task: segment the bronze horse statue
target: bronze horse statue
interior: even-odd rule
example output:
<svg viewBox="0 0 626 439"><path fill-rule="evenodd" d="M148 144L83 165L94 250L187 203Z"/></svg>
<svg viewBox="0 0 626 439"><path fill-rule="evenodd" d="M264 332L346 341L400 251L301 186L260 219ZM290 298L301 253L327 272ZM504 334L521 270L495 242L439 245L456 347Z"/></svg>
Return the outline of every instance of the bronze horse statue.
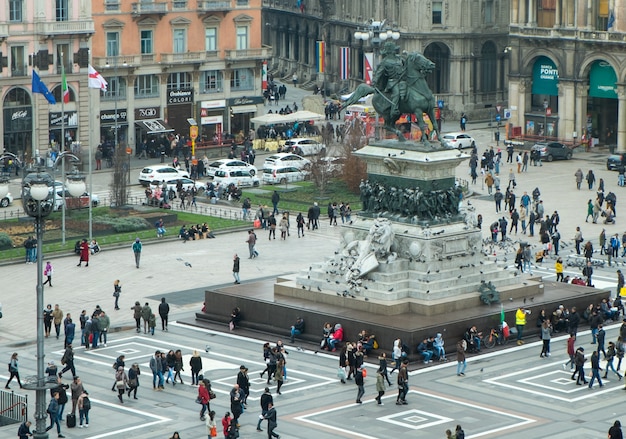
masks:
<svg viewBox="0 0 626 439"><path fill-rule="evenodd" d="M433 126L433 131L439 138L435 117L435 99L426 82L425 76L434 70L435 64L418 52L411 52L406 55L403 79L406 83L406 91L405 96L401 96L399 103L399 109L402 114L408 113L416 116L417 123L422 132L422 142L428 143L427 126L423 117L423 113L428 115ZM392 102L382 91L375 87L365 84L360 84L350 98L346 101L342 107L346 107L356 103L362 98L374 93L372 103L375 109L384 119L384 128L388 131L395 133L399 141L404 141L405 139L401 131L396 128L395 124L399 117L391 115Z"/></svg>

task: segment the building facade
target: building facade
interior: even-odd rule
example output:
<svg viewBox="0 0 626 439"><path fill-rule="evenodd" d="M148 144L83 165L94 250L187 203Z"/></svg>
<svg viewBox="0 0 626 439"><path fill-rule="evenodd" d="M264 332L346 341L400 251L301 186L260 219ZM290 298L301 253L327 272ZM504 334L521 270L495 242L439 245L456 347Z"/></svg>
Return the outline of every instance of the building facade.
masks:
<svg viewBox="0 0 626 439"><path fill-rule="evenodd" d="M617 145L620 151L626 150L626 0L511 0L509 101L512 125L518 127L518 131L528 136L545 136L563 139L577 143L583 140L601 144Z"/></svg>
<svg viewBox="0 0 626 439"><path fill-rule="evenodd" d="M508 66L506 49L508 45L509 0L358 0L263 0L265 29L264 43L273 47L274 55L269 68L274 75L288 80L295 72L302 84L324 87L327 93L344 94L354 89L368 74L370 60L375 64L381 41L376 32L366 40L355 38L355 32L370 32L373 24L385 22L383 28L399 32L398 44L403 51L419 51L436 64L436 70L427 78L431 89L444 106L444 116L457 117L465 111L471 119L489 117L507 101L508 85ZM318 41L324 41L324 68L320 69L316 49ZM348 47L347 72L341 61L344 47Z"/></svg>
<svg viewBox="0 0 626 439"><path fill-rule="evenodd" d="M87 77L88 56L91 36L95 33L91 13L91 2L64 0L6 0L0 8L0 95L2 106L2 117L0 121L1 139L3 150L14 153L28 160L39 155L43 156L51 148L60 148L62 142L68 148L87 144L89 136ZM57 104L52 105L40 94L33 94L31 86L33 68L37 71L42 81L55 96ZM64 69L69 93L69 103L63 103L61 84Z"/></svg>
<svg viewBox="0 0 626 439"><path fill-rule="evenodd" d="M96 33L93 38L93 65L108 81L108 91L101 95L99 113L99 133L101 141L118 141L133 147L147 137L163 135L172 132L188 136L190 125L187 119L194 118L200 126L200 138L221 139L225 132L247 132L250 118L254 116L259 104L263 103L261 80L263 61L271 57L271 48L261 45L261 0L171 0L160 2L151 1L99 0L93 2L93 19Z"/></svg>

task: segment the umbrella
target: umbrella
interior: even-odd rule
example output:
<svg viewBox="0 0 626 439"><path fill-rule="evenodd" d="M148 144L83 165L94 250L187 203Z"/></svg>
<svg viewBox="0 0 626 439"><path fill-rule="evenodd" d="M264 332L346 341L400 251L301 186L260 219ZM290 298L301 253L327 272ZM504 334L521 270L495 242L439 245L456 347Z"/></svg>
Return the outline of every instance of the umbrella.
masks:
<svg viewBox="0 0 626 439"><path fill-rule="evenodd" d="M250 120L252 123L260 125L269 125L289 122L289 120L286 120L285 116L277 113L270 113L272 114L267 114L260 116L255 117Z"/></svg>
<svg viewBox="0 0 626 439"><path fill-rule="evenodd" d="M305 110L301 110L284 116L286 122L306 121L310 120L317 121L325 120L325 116L321 114Z"/></svg>

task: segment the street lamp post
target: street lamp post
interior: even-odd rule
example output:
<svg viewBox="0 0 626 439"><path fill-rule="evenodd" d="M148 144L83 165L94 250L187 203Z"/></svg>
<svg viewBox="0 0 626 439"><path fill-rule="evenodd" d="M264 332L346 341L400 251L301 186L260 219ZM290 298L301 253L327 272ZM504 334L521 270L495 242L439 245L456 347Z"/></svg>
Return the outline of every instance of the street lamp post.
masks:
<svg viewBox="0 0 626 439"><path fill-rule="evenodd" d="M57 163L61 162L62 172L62 180L63 184L62 189L62 196L63 200L62 205L62 245L64 246L66 242L66 194L65 190L70 188L66 187L68 182L80 180L75 177L79 174L76 169L73 170L71 178L69 175L66 183L65 166L65 157L71 157L74 164L81 160L76 156L68 151L62 151L57 157L54 162L53 167L56 172ZM76 196L83 195L85 188L84 182L82 186L83 191ZM56 186L54 190L56 193ZM91 197L90 193L89 197Z"/></svg>
<svg viewBox="0 0 626 439"><path fill-rule="evenodd" d="M35 230L37 241L37 265L36 306L37 328L37 374L35 380L25 380L24 387L30 390L35 390L35 418L36 428L33 439L48 439L48 434L46 430L46 421L48 417L46 411L46 391L52 387L56 387L56 383L46 383L44 371L45 364L44 341L44 322L43 309L44 305L43 286L43 254L42 250L45 218L49 216L54 210L56 191L54 178L50 174L43 172L41 166L34 169L24 170L25 174L22 181L22 202L25 213L35 219ZM81 178L74 174L68 182L67 189L71 196L79 196L84 192L85 186ZM63 153L55 160L55 165L67 155L78 161L77 157L69 153Z"/></svg>
<svg viewBox="0 0 626 439"><path fill-rule="evenodd" d="M388 39L397 40L400 38L400 31L391 28L385 21L387 20L377 21L371 19L368 20L363 28L358 28L354 35L355 40L361 40L364 46L370 40L373 51L371 62L371 76L375 72L378 62L380 46ZM379 137L379 117L376 112L375 127L375 136L377 140ZM372 76L366 79L373 80ZM369 72L363 72L367 75ZM367 59L367 54L365 56Z"/></svg>

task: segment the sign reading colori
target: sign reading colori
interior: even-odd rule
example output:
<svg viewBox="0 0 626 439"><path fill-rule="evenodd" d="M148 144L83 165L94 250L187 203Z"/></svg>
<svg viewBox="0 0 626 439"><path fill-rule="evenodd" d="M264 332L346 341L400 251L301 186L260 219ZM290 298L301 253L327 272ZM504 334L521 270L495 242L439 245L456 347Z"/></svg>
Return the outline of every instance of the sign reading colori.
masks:
<svg viewBox="0 0 626 439"><path fill-rule="evenodd" d="M188 103L193 102L193 89L172 89L174 90L169 90L167 95L168 99L168 104L177 104Z"/></svg>

